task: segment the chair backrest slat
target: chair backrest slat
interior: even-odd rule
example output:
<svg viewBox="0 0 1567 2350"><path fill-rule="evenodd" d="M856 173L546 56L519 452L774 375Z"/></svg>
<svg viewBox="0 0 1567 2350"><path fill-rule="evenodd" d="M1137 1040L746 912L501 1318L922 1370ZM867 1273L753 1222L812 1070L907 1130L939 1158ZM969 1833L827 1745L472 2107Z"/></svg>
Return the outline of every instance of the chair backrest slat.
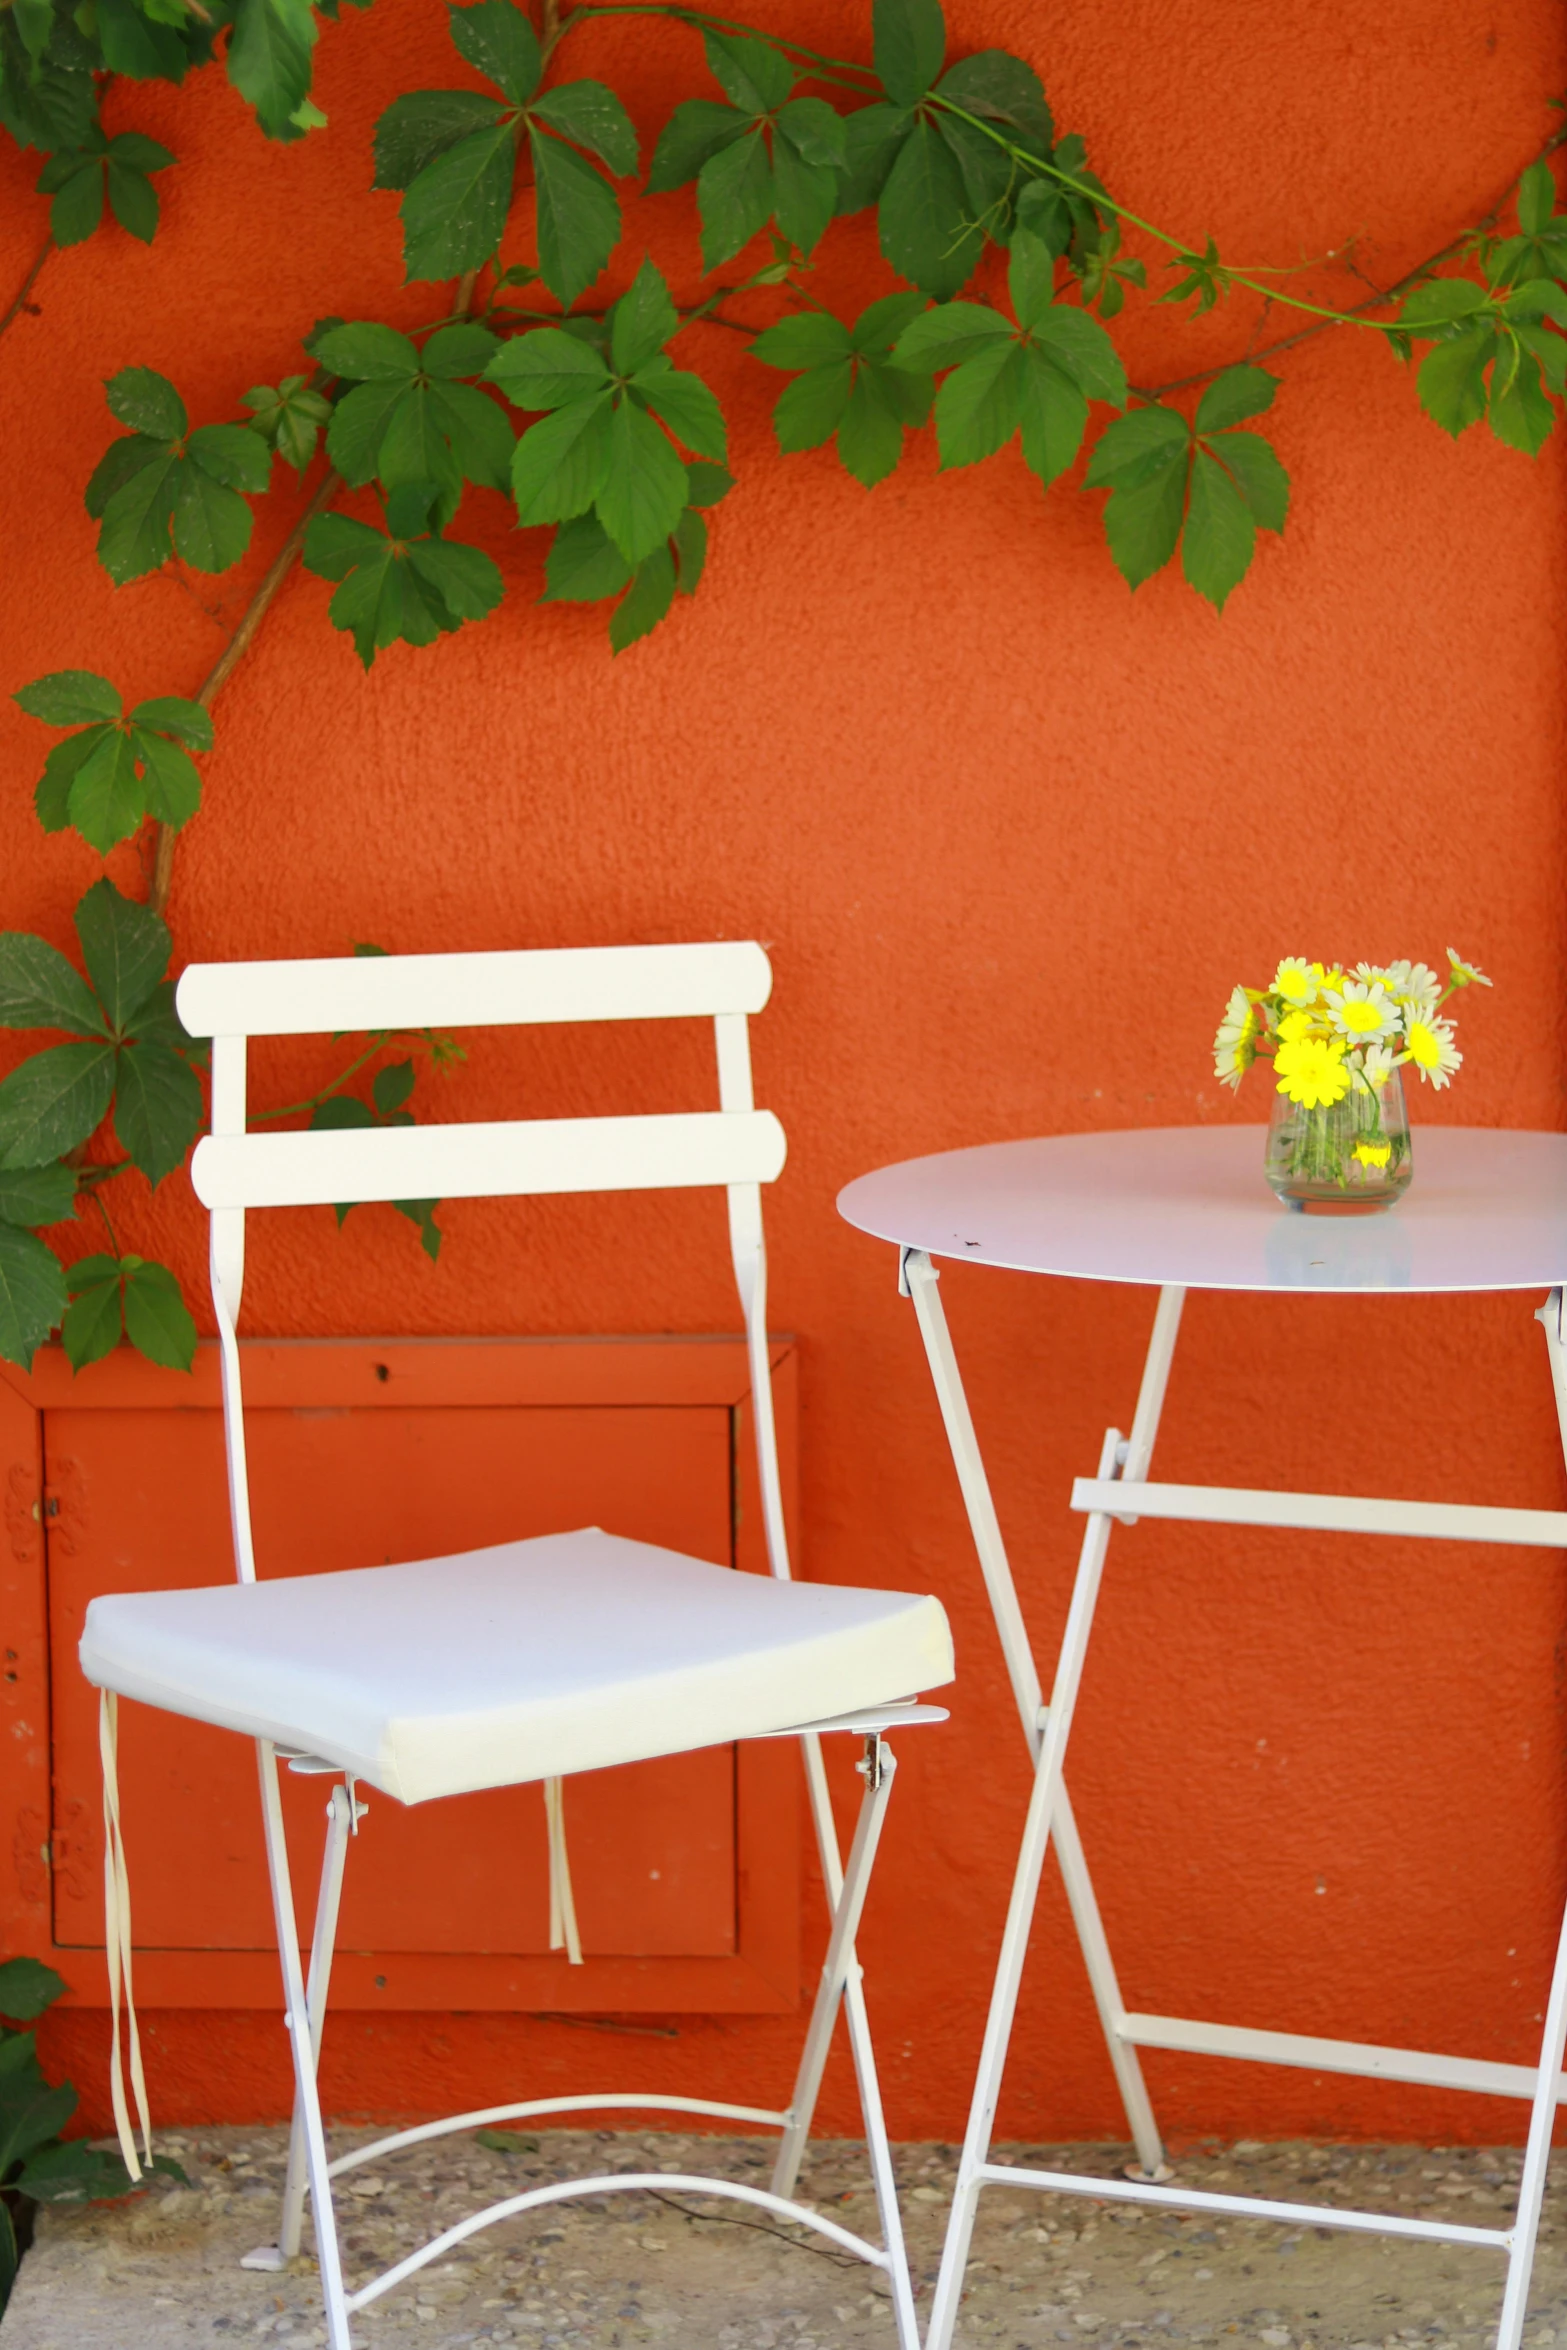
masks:
<svg viewBox="0 0 1567 2350"><path fill-rule="evenodd" d="M195 1151L191 1176L198 1196L209 1209L262 1208L344 1202L621 1191L770 1182L780 1173L786 1153L783 1129L771 1112L699 1113L207 1136Z"/></svg>
<svg viewBox="0 0 1567 2350"><path fill-rule="evenodd" d="M745 1319L767 1552L775 1576L790 1572L771 1399L760 1186L777 1178L785 1159L785 1139L777 1119L754 1109L746 1021L770 996L771 968L759 943L726 941L699 944L192 965L180 979L175 1003L188 1033L213 1039L212 1132L196 1147L193 1186L211 1213L211 1278L223 1367L224 1419L237 1573L243 1582L255 1577L238 1330L247 1210L283 1206L708 1187L727 1190L731 1254ZM246 1131L247 1039L257 1036L487 1027L694 1016L714 1020L721 1108L687 1114L354 1127L284 1132Z"/></svg>
<svg viewBox="0 0 1567 2350"><path fill-rule="evenodd" d="M175 1001L186 1030L195 1036L268 1035L687 1017L759 1011L767 1000L772 979L767 957L758 943L733 941L683 945L509 951L191 965L180 978Z"/></svg>

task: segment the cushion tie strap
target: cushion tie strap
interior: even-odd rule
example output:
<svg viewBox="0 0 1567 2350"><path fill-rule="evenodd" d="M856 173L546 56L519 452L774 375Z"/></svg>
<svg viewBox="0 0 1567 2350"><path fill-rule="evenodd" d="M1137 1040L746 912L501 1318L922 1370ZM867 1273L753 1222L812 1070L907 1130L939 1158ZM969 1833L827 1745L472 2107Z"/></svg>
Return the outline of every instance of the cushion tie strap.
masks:
<svg viewBox="0 0 1567 2350"><path fill-rule="evenodd" d="M549 1948L553 1951L565 1948L570 1965L582 1965L583 1955L574 1906L564 1819L563 1782L559 1776L543 1780L548 1838L549 1872Z"/></svg>
<svg viewBox="0 0 1567 2350"><path fill-rule="evenodd" d="M105 1687L100 1694L99 1742L102 1768L105 1839L105 1941L112 2023L111 2054L111 2097L121 2155L132 2180L140 2180L142 2171L128 2109L122 2052L120 2011L123 1980L130 2081L140 2124L146 2164L151 2167L152 2155L147 2099L132 1986L132 1940L130 1898L120 1819L117 1761L117 1696Z"/></svg>

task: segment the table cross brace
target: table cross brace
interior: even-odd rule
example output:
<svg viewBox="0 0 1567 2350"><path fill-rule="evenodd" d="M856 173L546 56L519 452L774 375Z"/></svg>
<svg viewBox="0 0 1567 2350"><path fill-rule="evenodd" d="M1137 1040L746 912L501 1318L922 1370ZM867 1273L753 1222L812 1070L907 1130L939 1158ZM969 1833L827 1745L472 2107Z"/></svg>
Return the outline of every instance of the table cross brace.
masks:
<svg viewBox="0 0 1567 2350"><path fill-rule="evenodd" d="M1495 2350L1520 2350L1555 2109L1567 2096L1561 2068L1567 2035L1567 1917L1558 1947L1537 2067L1519 2066L1133 2013L1125 2008L1064 1783L1064 1761L1112 1526L1149 1518L1563 1547L1567 1542L1567 1513L1149 1483L1147 1478L1186 1292L1162 1287L1130 1435L1107 1430L1095 1478L1075 1481L1072 1502L1085 1520L1073 1592L1049 1704L1045 1703L930 1258L908 1247L900 1255L900 1289L912 1299L1035 1773L925 2350L950 2350L980 2191L993 2183L1177 2209L1226 2213L1506 2250L1509 2270ZM1530 2099L1531 2117L1515 2224L1500 2230L1208 2193L1171 2184L1136 2049L1153 2046ZM996 2164L988 2157L1044 1859L1052 1838L1141 2170L1112 2180ZM1567 1455L1567 1342L1562 1289L1541 1307L1563 1443Z"/></svg>

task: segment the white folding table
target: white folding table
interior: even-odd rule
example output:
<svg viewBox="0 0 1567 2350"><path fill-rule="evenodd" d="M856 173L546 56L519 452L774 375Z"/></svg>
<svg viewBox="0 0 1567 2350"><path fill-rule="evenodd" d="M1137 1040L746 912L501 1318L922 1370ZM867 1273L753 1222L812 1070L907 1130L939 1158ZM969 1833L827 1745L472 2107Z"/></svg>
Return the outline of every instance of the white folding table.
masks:
<svg viewBox="0 0 1567 2350"><path fill-rule="evenodd" d="M1084 1134L990 1145L904 1162L851 1182L837 1203L848 1222L900 1248L900 1290L912 1297L1035 1774L925 2350L950 2350L979 2194L988 2183L1487 2247L1509 2256L1497 2350L1519 2350L1528 2290L1567 2030L1567 1918L1558 1947L1537 2068L1126 2011L1062 1777L1065 1755L1111 1528L1149 1518L1567 1548L1567 1512L1155 1483L1147 1478L1186 1290L1405 1294L1549 1290L1539 1309L1567 1453L1567 1134L1424 1128L1415 1137L1415 1182L1395 1209L1369 1216L1326 1216L1285 1210L1263 1184L1261 1128L1228 1126ZM1140 2047L1158 2047L1528 2099L1532 2112L1515 2221L1495 2229L1202 2192L1171 2184L1138 2056ZM1076 1479L1070 1500L1085 1522L1074 1588L1048 1705L1043 1696L938 1291L935 1256L1041 1274L1154 1286L1160 1295L1130 1434L1107 1430L1095 1476ZM1042 1867L1052 1837L1139 2163L1113 2179L1003 2165L991 2160L992 2132Z"/></svg>

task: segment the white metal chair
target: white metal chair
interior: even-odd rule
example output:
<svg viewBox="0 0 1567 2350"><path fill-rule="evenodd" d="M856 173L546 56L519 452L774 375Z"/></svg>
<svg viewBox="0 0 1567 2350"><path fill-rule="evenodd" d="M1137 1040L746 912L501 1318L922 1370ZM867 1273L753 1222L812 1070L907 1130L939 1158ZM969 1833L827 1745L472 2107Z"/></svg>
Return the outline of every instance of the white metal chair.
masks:
<svg viewBox="0 0 1567 2350"><path fill-rule="evenodd" d="M211 1216L211 1280L221 1345L236 1583L219 1587L99 1597L90 1604L80 1652L84 1673L103 1693L107 1916L117 2120L127 2163L138 2166L120 2065L119 1980L129 1995L130 1924L114 1767L116 1699L125 1696L254 1737L297 2098L279 2241L247 2264L275 2268L297 2251L309 2192L331 2350L350 2350L350 2316L487 2224L567 2196L686 2187L759 2205L819 2233L887 2274L901 2350L918 2350L918 2336L854 1940L893 1777L888 1727L943 1716L910 1697L953 1676L949 1627L936 1598L790 1582L770 1393L760 1186L780 1173L786 1146L776 1118L753 1107L746 1015L766 1003L771 971L759 945L725 944L191 966L180 981L177 1006L189 1032L213 1038L212 1132L196 1150L192 1179ZM256 1581L236 1331L247 1209L310 1203L660 1188L722 1185L747 1335L770 1577L750 1575L587 1528L438 1559ZM786 2110L631 2092L512 2102L403 2131L329 2159L315 2078L347 1845L360 1817L359 1779L406 1803L652 1757L748 1737L799 1733L832 1914L830 1939L790 2103ZM251 1035L698 1016L716 1020L720 1110L702 1113L315 1132L246 1133L246 1048ZM353 2291L344 2287L333 2208L332 2179L413 2142L505 2119L620 2109L667 2110L769 2126L782 2133L769 2191L714 2178L619 2174L537 2187L478 2212ZM792 2198L840 2000L857 2073L883 2240L879 2247ZM280 1798L279 1757L297 1769L342 1775L332 1795L308 1981L302 1967ZM864 1790L847 1866L840 1858L819 1741L828 1729L862 1735ZM131 2007L128 2057L146 2150L148 2119ZM551 1863L562 1861L558 1802L551 1808Z"/></svg>

